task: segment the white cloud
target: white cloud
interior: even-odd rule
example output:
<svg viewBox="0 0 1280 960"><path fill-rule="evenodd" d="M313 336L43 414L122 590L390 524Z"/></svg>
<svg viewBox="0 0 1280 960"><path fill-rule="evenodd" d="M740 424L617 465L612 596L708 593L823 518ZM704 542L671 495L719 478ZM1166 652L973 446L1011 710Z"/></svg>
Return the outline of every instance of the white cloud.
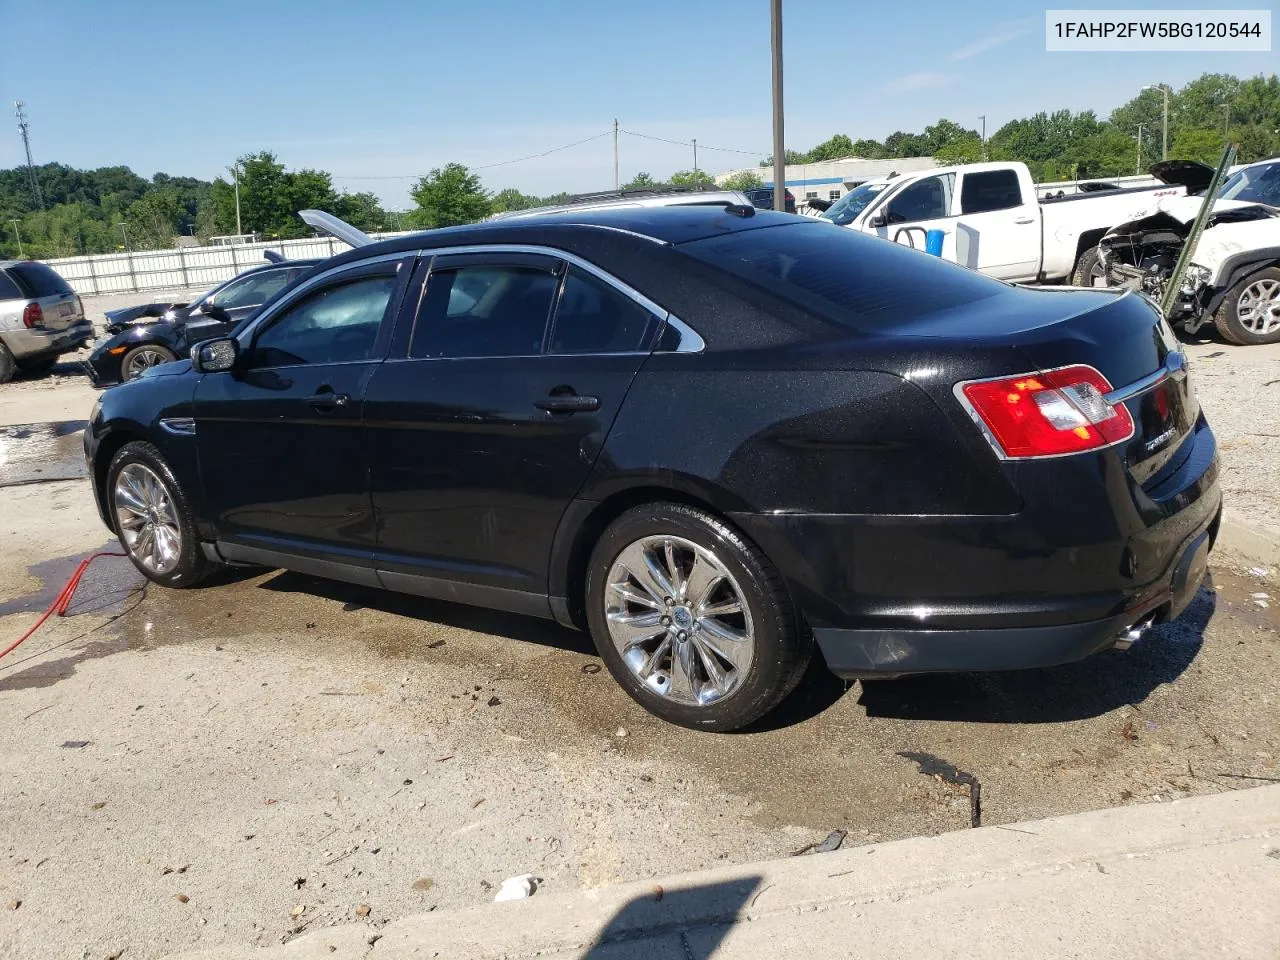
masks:
<svg viewBox="0 0 1280 960"><path fill-rule="evenodd" d="M1017 28L1004 30L973 42L954 51L948 59L953 62L966 60L980 55L994 48L1029 33L1027 28Z"/></svg>
<svg viewBox="0 0 1280 960"><path fill-rule="evenodd" d="M953 75L936 72L917 72L902 76L888 82L884 86L884 90L896 93L909 92L934 88L946 85L953 79Z"/></svg>

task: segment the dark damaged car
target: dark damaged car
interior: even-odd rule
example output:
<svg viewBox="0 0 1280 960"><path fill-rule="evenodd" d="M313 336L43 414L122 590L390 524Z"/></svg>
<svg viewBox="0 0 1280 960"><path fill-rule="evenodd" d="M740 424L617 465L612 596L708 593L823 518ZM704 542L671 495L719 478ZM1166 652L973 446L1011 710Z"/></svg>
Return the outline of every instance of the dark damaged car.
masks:
<svg viewBox="0 0 1280 960"><path fill-rule="evenodd" d="M1222 510L1214 436L1198 406L1177 340L1146 298L1119 291L1017 288L903 247L796 216L735 206L586 211L440 230L362 246L327 261L234 333L103 395L84 436L100 513L144 576L169 587L191 587L222 564L262 564L445 600L538 616L588 630L614 678L646 709L673 722L707 730L734 730L770 712L798 682L815 652L840 677L1045 667L1136 641L1149 625L1178 616L1198 590Z"/></svg>
<svg viewBox="0 0 1280 960"><path fill-rule="evenodd" d="M102 387L133 379L149 368L187 356L192 345L202 340L224 335L278 293L322 261L316 260L277 261L248 270L215 287L191 303L151 303L106 312L106 338L96 344L86 365L94 385Z"/></svg>

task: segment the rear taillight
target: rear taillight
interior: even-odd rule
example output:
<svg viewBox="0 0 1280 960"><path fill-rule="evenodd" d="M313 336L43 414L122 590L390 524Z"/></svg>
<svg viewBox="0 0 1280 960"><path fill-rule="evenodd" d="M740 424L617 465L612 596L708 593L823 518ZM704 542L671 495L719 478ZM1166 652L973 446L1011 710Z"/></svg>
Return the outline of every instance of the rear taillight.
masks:
<svg viewBox="0 0 1280 960"><path fill-rule="evenodd" d="M76 309L76 314L83 318L84 314L84 311L82 299L77 295L75 299Z"/></svg>
<svg viewBox="0 0 1280 960"><path fill-rule="evenodd" d="M1110 405L1103 396L1113 389L1104 376L1092 367L1079 365L1042 373L1038 372L989 380L963 382L957 385L957 393L973 415L983 426L998 454L1007 459L1021 459L1058 456L1098 449L1130 438L1134 431L1134 421L1123 403Z"/></svg>
<svg viewBox="0 0 1280 960"><path fill-rule="evenodd" d="M41 306L37 303L31 301L25 308L22 316L22 320L25 327L30 329L43 324L43 314Z"/></svg>

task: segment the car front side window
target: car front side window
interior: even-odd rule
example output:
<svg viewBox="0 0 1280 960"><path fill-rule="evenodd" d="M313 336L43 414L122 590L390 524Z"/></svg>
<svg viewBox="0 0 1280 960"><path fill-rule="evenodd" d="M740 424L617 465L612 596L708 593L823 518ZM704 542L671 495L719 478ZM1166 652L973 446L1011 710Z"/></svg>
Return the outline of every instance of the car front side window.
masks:
<svg viewBox="0 0 1280 960"><path fill-rule="evenodd" d="M395 275L359 277L324 287L291 304L269 322L255 337L249 353L249 367L260 368L313 364L355 362L368 359L372 356L379 329L397 282Z"/></svg>
<svg viewBox="0 0 1280 960"><path fill-rule="evenodd" d="M914 222L944 218L950 215L955 175L947 174L942 176L928 177L909 185L889 201L887 211L887 222L891 224Z"/></svg>

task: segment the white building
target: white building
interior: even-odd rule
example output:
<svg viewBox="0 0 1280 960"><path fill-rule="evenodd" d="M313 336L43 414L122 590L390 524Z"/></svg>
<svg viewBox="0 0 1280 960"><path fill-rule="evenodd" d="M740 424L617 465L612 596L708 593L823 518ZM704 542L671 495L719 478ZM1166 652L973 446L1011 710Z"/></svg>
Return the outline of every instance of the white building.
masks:
<svg viewBox="0 0 1280 960"><path fill-rule="evenodd" d="M912 157L880 160L849 157L830 161L785 166L785 184L792 192L798 204L808 199L836 200L860 184L896 172L902 174L937 168L938 164L931 157ZM773 187L773 166L749 168L761 177L766 187ZM731 171L716 177L717 183L721 183L734 173L743 171Z"/></svg>

